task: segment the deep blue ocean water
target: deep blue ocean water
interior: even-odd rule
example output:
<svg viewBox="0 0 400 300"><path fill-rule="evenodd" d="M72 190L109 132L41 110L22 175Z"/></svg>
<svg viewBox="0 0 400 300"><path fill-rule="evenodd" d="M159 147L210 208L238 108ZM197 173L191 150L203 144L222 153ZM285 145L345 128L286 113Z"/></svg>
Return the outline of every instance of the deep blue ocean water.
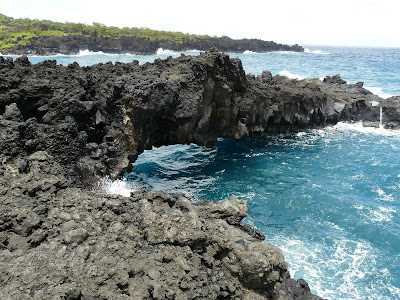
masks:
<svg viewBox="0 0 400 300"><path fill-rule="evenodd" d="M374 128L365 128L360 124L339 124L333 127L291 135L275 135L257 136L237 142L229 139L220 139L214 148L210 149L192 145L178 145L156 148L140 155L131 174L127 174L125 180L107 184L107 189L111 192L129 193L130 189L150 188L164 190L174 193L185 193L195 201L202 199L216 201L235 195L248 201L249 215L245 220L264 232L267 241L283 249L292 277L305 278L314 293L329 299L400 299L400 132ZM293 77L318 77L339 74L350 83L361 81L374 92L386 97L390 95L400 95L400 49L380 48L350 48L309 46L306 53L293 53L283 52L259 54L255 53L230 54L241 59L246 72L258 75L264 70ZM176 52L160 51L156 56L112 55L85 52L77 56L30 57L34 63L49 57L65 65L77 60L82 65L89 65L100 62L119 61L127 62L135 59L142 63L153 60L158 57L179 56ZM185 52L196 56L199 51Z"/></svg>

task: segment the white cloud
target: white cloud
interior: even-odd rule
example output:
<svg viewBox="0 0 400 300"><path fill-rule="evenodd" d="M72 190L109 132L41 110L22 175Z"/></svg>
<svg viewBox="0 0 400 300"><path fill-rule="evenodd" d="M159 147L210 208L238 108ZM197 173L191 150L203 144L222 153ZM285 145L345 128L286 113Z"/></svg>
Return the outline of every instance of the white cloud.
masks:
<svg viewBox="0 0 400 300"><path fill-rule="evenodd" d="M329 2L317 0L309 0L297 1L290 0L272 1L226 1L206 0L189 2L181 0L125 1L120 0L108 1L81 0L59 1L43 0L39 1L15 0L9 3L2 4L2 13L14 17L24 17L90 23L94 21L114 26L141 27L214 35L226 35L236 38L259 38L284 43L343 45L366 46L393 46L400 47L400 36L398 32L397 15L400 10L400 2L389 0L370 1L360 0L338 0Z"/></svg>

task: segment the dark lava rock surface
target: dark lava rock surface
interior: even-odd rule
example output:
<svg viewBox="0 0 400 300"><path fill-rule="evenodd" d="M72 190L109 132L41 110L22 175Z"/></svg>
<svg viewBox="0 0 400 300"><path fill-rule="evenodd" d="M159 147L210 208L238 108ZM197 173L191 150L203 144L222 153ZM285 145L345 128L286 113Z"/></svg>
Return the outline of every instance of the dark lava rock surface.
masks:
<svg viewBox="0 0 400 300"><path fill-rule="evenodd" d="M67 179L62 175L63 169L46 151L34 152L25 161L13 162L2 159L0 166L0 299L7 299L320 299L310 293L308 285L302 280L289 279L286 262L280 249L262 240L254 228L249 235L249 227L239 223L246 215L247 203L234 197L214 203L204 202L193 204L183 195L172 196L163 192L145 191L132 193L130 198L70 187Z"/></svg>

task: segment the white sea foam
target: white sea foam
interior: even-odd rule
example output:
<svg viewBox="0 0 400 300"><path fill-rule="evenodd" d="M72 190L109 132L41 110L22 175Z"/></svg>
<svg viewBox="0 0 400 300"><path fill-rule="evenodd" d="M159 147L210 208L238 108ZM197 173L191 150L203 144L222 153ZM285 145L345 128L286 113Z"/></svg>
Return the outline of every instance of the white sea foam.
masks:
<svg viewBox="0 0 400 300"><path fill-rule="evenodd" d="M374 94L379 96L380 97L386 99L391 97L394 95L389 94L384 92L382 88L376 87L372 87L364 86L364 88L370 91Z"/></svg>
<svg viewBox="0 0 400 300"><path fill-rule="evenodd" d="M386 136L396 137L400 137L400 131L398 130L393 130L381 128L371 127L364 127L362 122L351 123L343 122L339 122L339 123L332 127L327 127L326 130L331 131L348 132L357 132L365 134L377 135Z"/></svg>
<svg viewBox="0 0 400 300"><path fill-rule="evenodd" d="M294 73L292 73L286 70L281 70L283 71L279 72L279 75L289 77L287 78L294 79L300 79L298 80L304 79L304 77Z"/></svg>
<svg viewBox="0 0 400 300"><path fill-rule="evenodd" d="M242 53L244 54L252 54L256 53L256 52L248 50L247 50Z"/></svg>
<svg viewBox="0 0 400 300"><path fill-rule="evenodd" d="M369 242L362 240L353 240L346 238L340 238L334 241L333 244L323 242L310 244L299 239L282 235L269 241L282 249L286 259L289 263L289 269L291 276L296 279L303 278L310 284L311 291L324 298L329 299L366 299L366 294L373 299L387 299L382 294L384 290L389 289L394 297L400 295L400 289L392 284L392 276L388 270L379 266L376 259L379 254L372 246ZM366 277L375 276L378 274L387 274L381 285L369 286L367 292L361 287ZM343 229L332 223L332 230L344 231Z"/></svg>
<svg viewBox="0 0 400 300"><path fill-rule="evenodd" d="M157 51L157 55L161 55L170 54L176 53L175 51L169 50L165 50L162 48L158 48Z"/></svg>
<svg viewBox="0 0 400 300"><path fill-rule="evenodd" d="M393 215L397 213L397 210L391 207L382 207L384 206L375 207L360 205L353 205L353 207L359 211L359 213L362 217L362 218L368 222L378 223L387 222L391 222L395 216ZM380 200L388 201L392 201L394 200L389 200L381 199ZM384 198L388 195L383 195Z"/></svg>
<svg viewBox="0 0 400 300"><path fill-rule="evenodd" d="M379 188L375 191L378 193L379 199L380 200L388 202L393 202L395 200L393 196L393 194L388 194L380 188L378 187Z"/></svg>
<svg viewBox="0 0 400 300"><path fill-rule="evenodd" d="M306 53L316 54L327 55L331 53L323 52L320 50L312 50L308 48L305 48L304 51Z"/></svg>
<svg viewBox="0 0 400 300"><path fill-rule="evenodd" d="M298 55L302 53L303 52L288 51L274 51L273 53L285 54L294 55ZM270 52L265 52L268 53L272 53Z"/></svg>
<svg viewBox="0 0 400 300"><path fill-rule="evenodd" d="M374 208L376 207L364 206L361 205L357 206L352 206L357 209L364 220L368 223L372 222L373 223L391 222L393 220L394 216L397 212L395 209L381 206Z"/></svg>
<svg viewBox="0 0 400 300"><path fill-rule="evenodd" d="M364 209L364 206L363 205L354 205L352 206L358 210L360 210Z"/></svg>
<svg viewBox="0 0 400 300"><path fill-rule="evenodd" d="M92 51L85 49L87 50L81 50L80 49L79 54L75 55L78 56L114 56L117 54L109 53L105 53L101 51Z"/></svg>
<svg viewBox="0 0 400 300"><path fill-rule="evenodd" d="M396 213L396 210L392 208L380 207L376 208L378 209L370 209L369 211L371 219L371 221L376 222L389 222L394 218L393 213Z"/></svg>
<svg viewBox="0 0 400 300"><path fill-rule="evenodd" d="M80 50L79 53L75 54L65 54L59 53L52 55L45 56L37 55L28 55L28 57L43 58L44 56L47 60L47 58L52 59L59 57L76 57L95 56L112 56L121 55L119 54L109 53L105 53L101 51L91 51L87 49L85 50ZM136 56L133 54L126 53L122 55L125 55ZM9 56L18 57L22 55L20 55L11 55Z"/></svg>
<svg viewBox="0 0 400 300"><path fill-rule="evenodd" d="M105 54L101 51L96 52L90 51L86 49L87 50L80 50L78 56L82 56L95 55L101 55Z"/></svg>
<svg viewBox="0 0 400 300"><path fill-rule="evenodd" d="M99 187L105 191L109 194L117 194L126 197L130 197L130 193L136 190L132 185L128 184L127 180L126 179L118 180L112 180L108 178L104 178L99 182Z"/></svg>
<svg viewBox="0 0 400 300"><path fill-rule="evenodd" d="M306 135L306 132L299 132L295 135L299 137Z"/></svg>

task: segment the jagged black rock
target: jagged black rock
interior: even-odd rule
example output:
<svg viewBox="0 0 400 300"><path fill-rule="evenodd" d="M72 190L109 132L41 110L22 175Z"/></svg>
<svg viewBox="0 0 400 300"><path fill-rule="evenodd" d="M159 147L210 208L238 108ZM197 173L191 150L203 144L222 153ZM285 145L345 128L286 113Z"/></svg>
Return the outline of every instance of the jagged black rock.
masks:
<svg viewBox="0 0 400 300"><path fill-rule="evenodd" d="M267 70L261 76L245 75L240 59L231 59L226 55L213 49L198 56L182 56L176 59L170 58L140 65L135 61L131 63L99 64L88 67L81 67L76 63L65 66L57 65L55 61L45 61L32 66L27 57L20 57L16 61L0 58L0 121L0 151L9 157L28 156L37 151L46 150L65 167L66 174L85 184L93 184L97 177L110 176L115 179L127 172L140 153L153 146L194 143L205 146L213 146L219 136L240 139L254 134L271 133L288 133L336 123L342 120L371 122L377 126L379 122L379 107L383 107L385 127L398 128L400 119L398 104L400 98L382 99L362 87L362 83L347 85L339 76L327 77L322 83L319 79L294 80L281 76L273 76ZM379 106L373 106L373 101L380 102Z"/></svg>

